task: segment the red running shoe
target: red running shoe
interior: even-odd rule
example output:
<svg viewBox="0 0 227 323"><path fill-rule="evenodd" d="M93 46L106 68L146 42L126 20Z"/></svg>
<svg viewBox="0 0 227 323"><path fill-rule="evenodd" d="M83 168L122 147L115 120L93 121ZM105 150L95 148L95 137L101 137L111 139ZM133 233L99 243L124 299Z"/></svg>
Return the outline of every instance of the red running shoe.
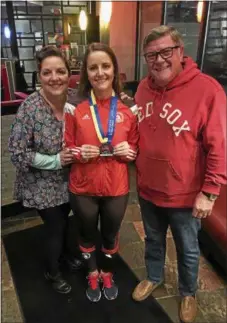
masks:
<svg viewBox="0 0 227 323"><path fill-rule="evenodd" d="M101 292L99 284L99 273L95 274L90 273L87 278L88 280L88 287L86 291L86 295L88 299L92 302L97 302L100 300L101 296Z"/></svg>
<svg viewBox="0 0 227 323"><path fill-rule="evenodd" d="M113 275L111 272L105 273L101 272L103 273L100 273L100 277L103 285L103 287L102 287L104 295L107 300L113 300L117 298L118 294L118 288L113 279Z"/></svg>

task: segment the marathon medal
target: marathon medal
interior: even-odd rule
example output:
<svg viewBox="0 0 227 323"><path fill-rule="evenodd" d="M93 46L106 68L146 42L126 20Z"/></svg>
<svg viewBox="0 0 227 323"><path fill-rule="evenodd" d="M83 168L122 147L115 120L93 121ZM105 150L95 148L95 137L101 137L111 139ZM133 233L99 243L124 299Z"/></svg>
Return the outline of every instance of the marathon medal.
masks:
<svg viewBox="0 0 227 323"><path fill-rule="evenodd" d="M112 145L108 143L105 143L101 145L100 148L100 156L105 157L113 156L113 149Z"/></svg>
<svg viewBox="0 0 227 323"><path fill-rule="evenodd" d="M102 145L100 147L100 156L104 157L108 157L113 156L113 148L111 144L112 139L114 135L116 121L117 107L117 97L113 90L110 105L109 117L108 122L108 127L107 134L105 135L102 127L97 105L94 94L92 89L91 94L91 95L89 99L90 103L90 108L93 121L97 136L99 140Z"/></svg>

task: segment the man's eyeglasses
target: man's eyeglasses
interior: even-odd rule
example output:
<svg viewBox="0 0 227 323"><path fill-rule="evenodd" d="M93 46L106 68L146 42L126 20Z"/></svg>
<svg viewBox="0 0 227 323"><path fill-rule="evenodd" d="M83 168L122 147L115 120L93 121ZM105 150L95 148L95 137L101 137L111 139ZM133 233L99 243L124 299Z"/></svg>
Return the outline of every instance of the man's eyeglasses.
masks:
<svg viewBox="0 0 227 323"><path fill-rule="evenodd" d="M172 57L173 53L173 50L180 47L179 45L175 45L177 46L169 47L168 47L156 52L149 52L144 55L145 58L148 63L155 62L159 55L164 59L167 59Z"/></svg>

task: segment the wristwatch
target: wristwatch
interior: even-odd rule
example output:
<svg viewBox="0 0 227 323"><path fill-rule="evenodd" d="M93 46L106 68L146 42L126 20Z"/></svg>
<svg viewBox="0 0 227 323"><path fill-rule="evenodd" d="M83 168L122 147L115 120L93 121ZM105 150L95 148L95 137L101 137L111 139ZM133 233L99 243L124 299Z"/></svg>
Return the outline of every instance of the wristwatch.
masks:
<svg viewBox="0 0 227 323"><path fill-rule="evenodd" d="M217 195L210 193L202 191L203 194L211 201L215 201L217 199L218 195Z"/></svg>

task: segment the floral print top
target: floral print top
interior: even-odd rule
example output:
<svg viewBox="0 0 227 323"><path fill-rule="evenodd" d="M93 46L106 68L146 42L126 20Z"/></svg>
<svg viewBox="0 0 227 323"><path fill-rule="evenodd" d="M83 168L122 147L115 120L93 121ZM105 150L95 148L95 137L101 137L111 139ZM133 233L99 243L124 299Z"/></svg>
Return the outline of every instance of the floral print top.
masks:
<svg viewBox="0 0 227 323"><path fill-rule="evenodd" d="M22 201L24 206L39 209L43 209L56 206L68 202L69 198L68 193L68 178L69 168L65 168L57 170L42 170L32 167L36 152L49 155L54 155L58 153L62 150L63 129L63 122L56 119L52 110L39 92L34 92L23 102L19 108L12 125L11 134L9 138L9 151L11 155L11 160L16 168L16 177L14 189L14 199ZM68 102L74 105L77 105L77 95L76 90L69 89L68 98Z"/></svg>

